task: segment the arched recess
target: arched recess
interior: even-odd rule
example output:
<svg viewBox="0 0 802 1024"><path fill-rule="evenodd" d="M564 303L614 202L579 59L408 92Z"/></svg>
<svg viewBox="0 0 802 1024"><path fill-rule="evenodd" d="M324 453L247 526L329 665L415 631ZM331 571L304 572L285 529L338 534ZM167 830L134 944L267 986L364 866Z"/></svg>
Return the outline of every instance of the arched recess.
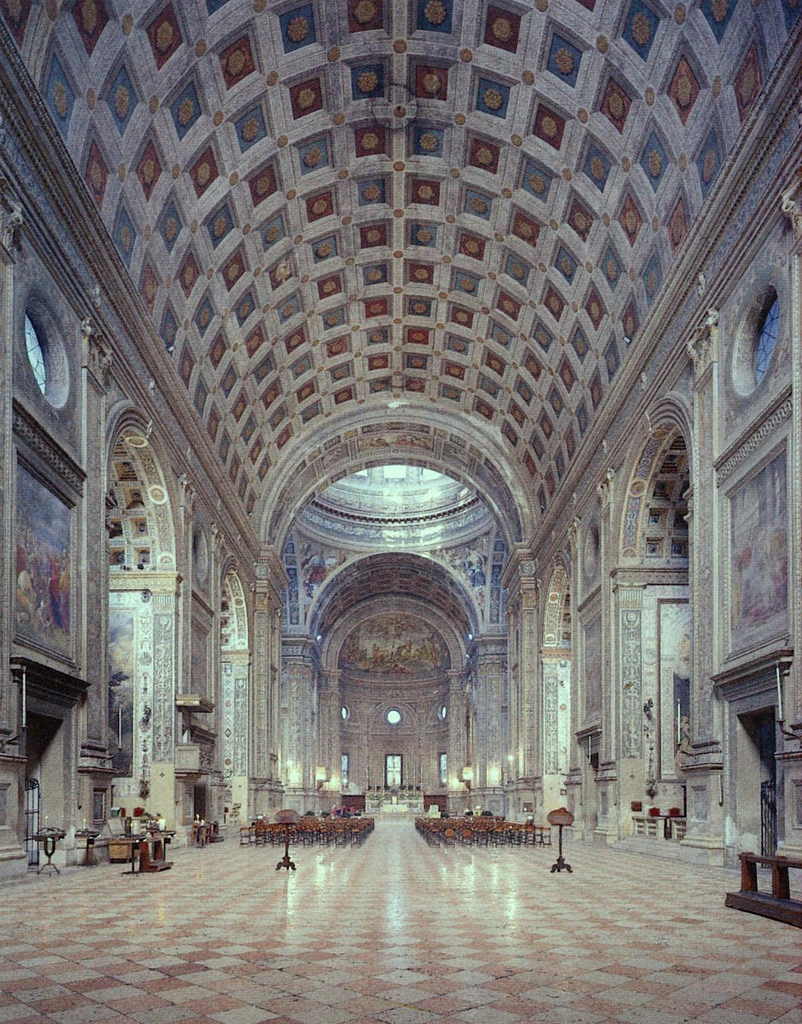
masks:
<svg viewBox="0 0 802 1024"><path fill-rule="evenodd" d="M113 753L115 802L128 808L139 805L160 813L172 824L176 762L175 696L180 579L176 570L176 532L173 505L160 458L147 427L130 412L118 417L109 434L107 476L107 525L109 560L109 746Z"/></svg>
<svg viewBox="0 0 802 1024"><path fill-rule="evenodd" d="M229 559L224 566L221 583L220 632L221 710L220 714L222 737L222 769L226 804L233 820L246 820L248 809L249 741L251 714L249 629L246 596L235 562Z"/></svg>
<svg viewBox="0 0 802 1024"><path fill-rule="evenodd" d="M384 784L386 755L401 756L403 785L419 796L436 793L446 799L447 787L440 784L440 758L444 753L450 765L465 764L467 737L465 706L465 687L451 684L465 669L469 640L476 628L477 611L470 595L456 576L434 560L409 553L384 553L364 556L328 577L317 595L310 624L316 639L319 692L317 749L319 767L326 767L327 790L340 786L344 757L348 757L350 793L373 791ZM401 720L396 726L380 716L392 707L401 711ZM438 719L437 710L446 706L446 714Z"/></svg>
<svg viewBox="0 0 802 1024"><path fill-rule="evenodd" d="M355 604L341 616L321 647L321 673L325 679L336 680L338 708L345 708L348 714L339 716L336 732L338 742L333 761L348 757L352 788L375 790L386 785L386 756L398 757L402 784L407 794L446 794L447 788L440 781L440 756L445 753L447 761L462 764L467 743L467 720L453 704L450 679L458 677L467 655L464 620L455 622L450 610L439 607L420 595L394 595L389 603L386 594L374 594ZM390 710L400 715L397 724L387 719ZM326 727L321 704L321 728ZM326 740L322 736L321 749L326 750Z"/></svg>
<svg viewBox="0 0 802 1024"><path fill-rule="evenodd" d="M570 764L572 681L572 624L569 568L558 561L553 568L547 589L543 617L543 630L541 650L542 685L542 739L544 807L559 807L561 793Z"/></svg>
<svg viewBox="0 0 802 1024"><path fill-rule="evenodd" d="M685 811L685 791L681 760L689 738L692 676L692 611L690 603L688 513L691 461L688 445L688 422L684 405L666 399L649 417L653 429L632 451L626 492L619 510L619 546L615 596L616 627L619 637L620 732L618 748L620 758L632 767L622 774L621 806L626 809L631 801ZM624 818L624 832L632 827L631 819Z"/></svg>
<svg viewBox="0 0 802 1024"><path fill-rule="evenodd" d="M416 596L433 608L446 612L463 637L478 632L478 612L472 596L459 578L432 559L414 554L381 553L363 557L348 563L329 577L317 592L309 618L311 635L323 637L322 660L326 665L333 627L349 609L373 595L394 598L398 596Z"/></svg>
<svg viewBox="0 0 802 1024"><path fill-rule="evenodd" d="M524 480L510 474L508 453L501 449L495 439L482 439L482 449L466 441L464 435L448 432L449 423L397 421L381 419L365 424L326 438L311 452L307 449L277 474L271 502L264 507L261 522L261 535L270 543L282 548L295 516L311 497L338 479L365 468L395 462L421 465L454 478L477 490L490 506L503 530L508 549L530 534L534 526L534 508Z"/></svg>

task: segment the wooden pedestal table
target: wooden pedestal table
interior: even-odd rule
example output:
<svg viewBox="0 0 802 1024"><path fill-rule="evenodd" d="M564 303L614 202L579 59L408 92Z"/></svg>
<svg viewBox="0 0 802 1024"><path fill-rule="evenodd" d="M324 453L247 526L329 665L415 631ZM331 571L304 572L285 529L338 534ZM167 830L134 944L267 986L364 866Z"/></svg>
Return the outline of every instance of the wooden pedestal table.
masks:
<svg viewBox="0 0 802 1024"><path fill-rule="evenodd" d="M166 859L166 849L174 833L173 831L150 831L141 838L139 845L139 873L152 873L170 869L174 865Z"/></svg>
<svg viewBox="0 0 802 1024"><path fill-rule="evenodd" d="M144 833L140 834L134 834L115 837L115 844L128 846L130 851L130 869L121 873L124 875L133 875L137 874L136 859L136 855L139 849L141 841L145 838Z"/></svg>
<svg viewBox="0 0 802 1024"><path fill-rule="evenodd" d="M33 837L36 842L40 844L48 861L38 869L37 874L40 874L47 869L50 869L57 874L61 874L59 870L52 862L52 857L55 851L58 841L64 838L66 833L61 829L52 827L47 827L39 830Z"/></svg>
<svg viewBox="0 0 802 1024"><path fill-rule="evenodd" d="M297 811L290 809L282 809L275 813L275 822L284 826L285 833L284 838L285 846L284 857L277 863L276 870L280 870L282 867L292 871L296 871L296 866L289 856L289 847L291 834L290 830L292 826L297 826L300 821L300 816Z"/></svg>
<svg viewBox="0 0 802 1024"><path fill-rule="evenodd" d="M572 826L575 816L565 808L563 807L552 811L547 815L547 819L550 825L556 825L559 830L559 839L558 858L555 864L551 868L551 873L565 871L572 873L572 867L564 860L563 853L563 828Z"/></svg>
<svg viewBox="0 0 802 1024"><path fill-rule="evenodd" d="M98 865L94 853L94 847L95 841L100 833L98 830L83 828L75 831L75 838L86 840L84 866L92 867Z"/></svg>

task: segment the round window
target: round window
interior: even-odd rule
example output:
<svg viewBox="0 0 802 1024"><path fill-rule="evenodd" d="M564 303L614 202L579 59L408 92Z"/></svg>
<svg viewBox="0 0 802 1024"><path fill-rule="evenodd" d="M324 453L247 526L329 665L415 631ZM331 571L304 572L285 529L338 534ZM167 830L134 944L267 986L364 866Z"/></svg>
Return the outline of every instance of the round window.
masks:
<svg viewBox="0 0 802 1024"><path fill-rule="evenodd" d="M349 709L343 705L341 708L341 717L344 721L348 719L350 715Z"/></svg>
<svg viewBox="0 0 802 1024"><path fill-rule="evenodd" d="M399 710L394 708L387 711L386 718L387 722L391 725L396 725L400 723L402 719L402 716Z"/></svg>
<svg viewBox="0 0 802 1024"><path fill-rule="evenodd" d="M196 582L200 584L204 584L207 578L209 565L208 560L208 548L206 538L203 531L200 527L196 527L193 532L192 539L192 546L193 562Z"/></svg>
<svg viewBox="0 0 802 1024"><path fill-rule="evenodd" d="M56 333L45 326L45 321L49 319L46 314L29 312L25 315L24 326L25 347L28 361L37 386L41 393L52 406L60 408L66 403L69 389L68 365L63 346L53 339Z"/></svg>
<svg viewBox="0 0 802 1024"><path fill-rule="evenodd" d="M439 716L441 720L445 720L447 717L447 705L443 704L439 710Z"/></svg>
<svg viewBox="0 0 802 1024"><path fill-rule="evenodd" d="M778 297L774 288L767 288L748 308L737 335L732 366L732 378L735 389L741 396L747 396L759 385L767 373L777 341L780 322L780 306Z"/></svg>
<svg viewBox="0 0 802 1024"><path fill-rule="evenodd" d="M36 329L27 314L25 320L25 330L26 352L37 384L42 394L46 394L47 388L47 376L43 349Z"/></svg>
<svg viewBox="0 0 802 1024"><path fill-rule="evenodd" d="M763 320L755 351L755 380L758 385L766 372L776 344L779 321L779 301L776 297Z"/></svg>

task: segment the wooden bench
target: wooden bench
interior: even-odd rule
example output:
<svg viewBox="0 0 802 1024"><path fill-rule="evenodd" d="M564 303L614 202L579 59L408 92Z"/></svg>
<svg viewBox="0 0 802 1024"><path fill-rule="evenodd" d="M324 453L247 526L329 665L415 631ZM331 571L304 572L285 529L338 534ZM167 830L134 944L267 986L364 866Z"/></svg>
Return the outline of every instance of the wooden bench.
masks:
<svg viewBox="0 0 802 1024"><path fill-rule="evenodd" d="M726 895L725 906L770 918L802 928L802 901L790 898L789 868L802 869L802 860L776 856L763 856L748 852L739 854L741 869L741 888L739 892L730 892ZM772 890L771 894L758 892L757 870L758 865L771 868Z"/></svg>

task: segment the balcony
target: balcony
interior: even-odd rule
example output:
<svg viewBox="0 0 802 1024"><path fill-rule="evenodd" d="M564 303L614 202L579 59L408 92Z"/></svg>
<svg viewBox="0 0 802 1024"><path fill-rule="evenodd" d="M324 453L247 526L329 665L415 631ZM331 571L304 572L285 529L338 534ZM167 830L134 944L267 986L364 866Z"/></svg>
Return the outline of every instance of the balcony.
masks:
<svg viewBox="0 0 802 1024"><path fill-rule="evenodd" d="M199 777L202 773L200 763L200 745L191 743L182 743L175 746L175 773L177 778L194 778Z"/></svg>

